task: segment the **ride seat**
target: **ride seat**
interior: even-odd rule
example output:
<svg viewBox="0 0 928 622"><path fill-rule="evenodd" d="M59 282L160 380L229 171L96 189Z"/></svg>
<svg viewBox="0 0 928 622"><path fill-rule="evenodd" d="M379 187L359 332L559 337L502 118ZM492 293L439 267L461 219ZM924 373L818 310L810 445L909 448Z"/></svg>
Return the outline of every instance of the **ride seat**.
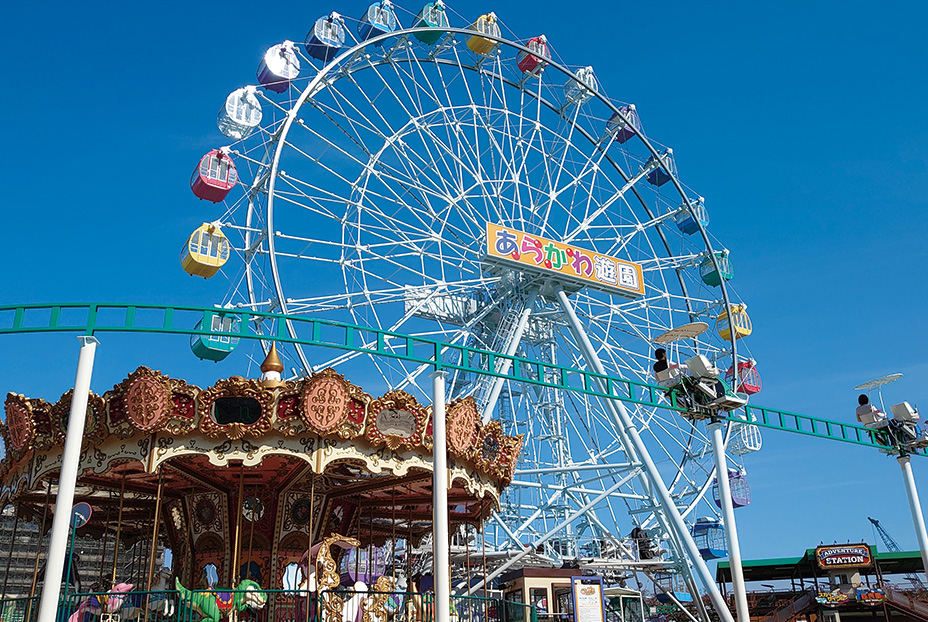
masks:
<svg viewBox="0 0 928 622"><path fill-rule="evenodd" d="M660 387L670 388L676 386L681 383L685 375L681 368L677 365L673 365L664 370L656 372L656 378Z"/></svg>
<svg viewBox="0 0 928 622"><path fill-rule="evenodd" d="M920 420L919 413L907 402L889 406L895 420L904 423L914 423Z"/></svg>
<svg viewBox="0 0 928 622"><path fill-rule="evenodd" d="M873 429L881 429L886 427L890 424L885 414L876 408L871 404L865 404L857 407L856 412L858 422L867 427Z"/></svg>
<svg viewBox="0 0 928 622"><path fill-rule="evenodd" d="M699 354L686 361L686 365L692 375L702 378L718 378L720 374L720 370L709 362L705 355Z"/></svg>

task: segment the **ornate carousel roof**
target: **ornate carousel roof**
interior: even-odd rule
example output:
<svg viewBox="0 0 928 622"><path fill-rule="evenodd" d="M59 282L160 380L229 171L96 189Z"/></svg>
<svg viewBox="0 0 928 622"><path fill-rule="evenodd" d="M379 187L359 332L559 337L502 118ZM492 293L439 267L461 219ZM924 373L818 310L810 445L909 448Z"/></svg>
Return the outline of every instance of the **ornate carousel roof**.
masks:
<svg viewBox="0 0 928 622"><path fill-rule="evenodd" d="M404 391L394 390L375 398L330 368L297 381L280 381L281 366L274 350L262 367L262 380L232 376L204 389L141 366L104 395L90 394L75 501L88 501L109 526L118 514L127 541L150 533L153 508L160 507L169 540L175 545L200 533L215 532L222 539L249 503L267 507L265 536L282 546L289 532L310 531L314 540L336 529L375 544L398 536L418 540L431 530L432 410ZM70 390L55 403L10 393L5 402L6 421L0 427L6 453L0 463L0 506L13 501L28 516L50 509L60 465L71 399ZM449 508L452 523L480 525L499 503L500 492L511 482L523 439L505 435L499 422L483 423L473 398L452 401L446 406L449 480ZM92 523L84 533L95 536Z"/></svg>

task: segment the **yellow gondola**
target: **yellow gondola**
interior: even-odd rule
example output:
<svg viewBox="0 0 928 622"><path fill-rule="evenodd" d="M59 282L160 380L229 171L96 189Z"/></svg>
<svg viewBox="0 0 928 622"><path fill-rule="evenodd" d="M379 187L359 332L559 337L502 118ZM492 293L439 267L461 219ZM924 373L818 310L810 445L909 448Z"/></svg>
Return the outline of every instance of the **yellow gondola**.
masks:
<svg viewBox="0 0 928 622"><path fill-rule="evenodd" d="M729 321L729 314L727 310L721 312L716 319L716 328L718 333L723 340L731 340L731 329L734 328L735 340L748 336L752 333L752 324L746 310L746 305L742 304L736 304L731 306L731 321Z"/></svg>
<svg viewBox="0 0 928 622"><path fill-rule="evenodd" d="M204 223L191 234L181 253L181 263L184 270L190 275L208 278L213 276L228 260L230 252L230 245L228 240L222 232L218 224L212 223Z"/></svg>
<svg viewBox="0 0 928 622"><path fill-rule="evenodd" d="M481 16L470 26L470 30L474 30L481 34L499 37L500 31L495 13L492 12ZM472 51L478 54L485 55L490 53L498 46L498 42L478 35L474 35L469 37L466 43L468 48Z"/></svg>

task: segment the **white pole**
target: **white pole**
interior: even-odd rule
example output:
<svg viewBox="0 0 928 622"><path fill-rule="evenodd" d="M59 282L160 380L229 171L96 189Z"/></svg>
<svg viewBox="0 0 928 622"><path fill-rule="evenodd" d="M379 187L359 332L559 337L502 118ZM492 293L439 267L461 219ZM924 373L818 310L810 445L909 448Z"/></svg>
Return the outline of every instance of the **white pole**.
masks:
<svg viewBox="0 0 928 622"><path fill-rule="evenodd" d="M43 587L38 615L38 622L55 622L58 607L68 541L68 533L72 518L72 509L84 430L95 350L99 342L92 336L80 336L81 346L64 447L60 472Z"/></svg>
<svg viewBox="0 0 928 622"><path fill-rule="evenodd" d="M694 541L675 503L662 479L659 471L649 454L622 401L614 399L604 399L603 402L612 417L618 433L623 436L626 452L636 452L647 475L641 484L649 486L678 540L683 546L694 571L710 598L722 622L734 622L732 615ZM607 375L604 367L595 350L566 293L560 287L557 291L557 297L566 316L567 322L577 341L585 360L596 374ZM600 382L601 391L605 389ZM699 598L698 594L692 598Z"/></svg>
<svg viewBox="0 0 928 622"><path fill-rule="evenodd" d="M432 419L433 425L433 526L434 556L435 622L450 622L450 576L449 553L449 535L447 451L445 411L445 378L448 372L436 371L431 374L433 385Z"/></svg>
<svg viewBox="0 0 928 622"><path fill-rule="evenodd" d="M926 527L910 462L910 456L904 455L897 459L901 467L903 474L909 503L919 545L923 566L923 571L928 579L928 533L926 533Z"/></svg>
<svg viewBox="0 0 928 622"><path fill-rule="evenodd" d="M716 468L720 501L725 532L728 548L728 553L732 577L732 582L738 622L750 622L750 616L743 573L740 546L738 538L730 487L727 462L724 450L724 444L721 421L714 420L709 425Z"/></svg>

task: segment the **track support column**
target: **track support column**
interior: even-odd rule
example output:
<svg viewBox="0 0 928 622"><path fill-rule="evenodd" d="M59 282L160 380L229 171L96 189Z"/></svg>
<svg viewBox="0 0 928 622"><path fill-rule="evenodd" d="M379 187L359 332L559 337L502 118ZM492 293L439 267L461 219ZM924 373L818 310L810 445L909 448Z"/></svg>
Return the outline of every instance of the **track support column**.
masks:
<svg viewBox="0 0 928 622"><path fill-rule="evenodd" d="M732 576L732 585L734 594L738 622L750 622L750 616L743 573L740 549L733 508L725 449L721 422L714 419L709 425L717 475L718 487Z"/></svg>
<svg viewBox="0 0 928 622"><path fill-rule="evenodd" d="M919 545L923 566L923 571L928 579L928 533L926 533L926 527L910 462L910 455L902 455L897 459L902 469L907 495Z"/></svg>
<svg viewBox="0 0 928 622"><path fill-rule="evenodd" d="M95 351L99 341L91 336L80 336L81 346L62 459L47 561L43 587L38 614L38 622L55 622L59 602L62 578L64 574L65 558L68 542L68 533L72 520L72 509L80 458Z"/></svg>
<svg viewBox="0 0 928 622"><path fill-rule="evenodd" d="M450 622L450 580L448 490L447 449L445 411L445 380L447 372L439 370L431 373L433 394L432 414L433 424L433 518L435 613L435 622Z"/></svg>
<svg viewBox="0 0 928 622"><path fill-rule="evenodd" d="M706 591L722 622L733 622L733 617L694 541L671 495L663 481L659 471L649 454L623 402L616 399L604 399L604 405L612 418L617 430L622 437L626 452L632 453L641 461L644 472L642 485L649 490L660 507L669 527L684 550L682 551L689 559L693 572ZM591 369L598 374L606 376L606 371L568 297L562 288L557 288L556 294L568 325L576 340L585 360ZM693 595L694 599L700 596Z"/></svg>

